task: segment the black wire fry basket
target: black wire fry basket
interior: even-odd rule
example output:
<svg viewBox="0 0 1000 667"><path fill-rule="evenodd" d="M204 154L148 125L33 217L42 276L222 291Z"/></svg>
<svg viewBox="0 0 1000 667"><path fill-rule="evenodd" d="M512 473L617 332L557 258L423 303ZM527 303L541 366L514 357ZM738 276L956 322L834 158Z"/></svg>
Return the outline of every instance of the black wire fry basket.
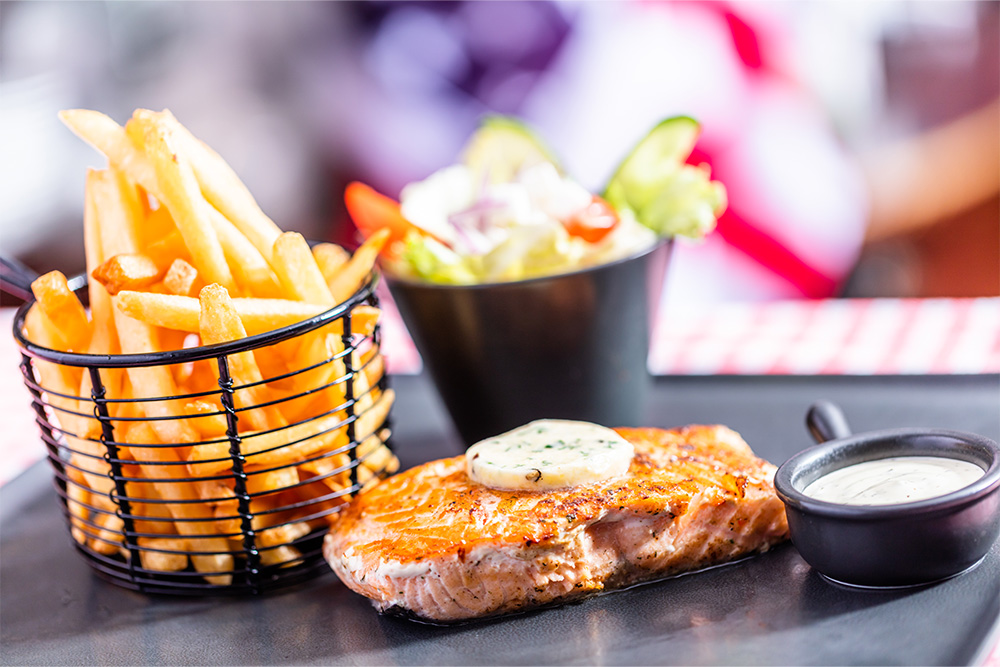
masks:
<svg viewBox="0 0 1000 667"><path fill-rule="evenodd" d="M99 575L123 587L148 593L194 595L262 593L295 585L327 570L321 544L331 518L358 492L399 467L389 441L389 410L394 396L387 386L377 317L376 272L348 301L307 320L232 342L145 354L99 355L62 352L34 344L23 334L31 298L15 314L13 332L22 353L21 366L72 541ZM122 392L123 383L141 382L142 369L165 368L183 386L199 389L178 395L137 398ZM236 384L232 370L242 355L253 355L263 376L259 381ZM296 368L268 361L291 358L307 360ZM85 297L85 278L76 277L69 286ZM174 426L184 441L162 441Z"/></svg>

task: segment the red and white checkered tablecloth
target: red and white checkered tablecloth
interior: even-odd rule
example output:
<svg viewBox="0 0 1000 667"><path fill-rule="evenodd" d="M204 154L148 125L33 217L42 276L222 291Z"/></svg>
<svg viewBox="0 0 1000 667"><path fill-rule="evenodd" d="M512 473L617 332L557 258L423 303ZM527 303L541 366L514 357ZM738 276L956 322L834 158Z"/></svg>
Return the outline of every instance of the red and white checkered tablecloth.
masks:
<svg viewBox="0 0 1000 667"><path fill-rule="evenodd" d="M655 326L649 360L650 371L657 375L866 375L979 374L1000 372L1000 298L978 299L921 299L811 300L716 304L709 307L666 309ZM387 311L383 328L391 373L415 373L420 371L420 359L391 300L382 299Z"/></svg>
<svg viewBox="0 0 1000 667"><path fill-rule="evenodd" d="M854 375L979 374L1000 372L1000 298L973 299L889 299L788 301L722 304L702 309L669 311L658 321L648 365L654 374L700 375Z"/></svg>

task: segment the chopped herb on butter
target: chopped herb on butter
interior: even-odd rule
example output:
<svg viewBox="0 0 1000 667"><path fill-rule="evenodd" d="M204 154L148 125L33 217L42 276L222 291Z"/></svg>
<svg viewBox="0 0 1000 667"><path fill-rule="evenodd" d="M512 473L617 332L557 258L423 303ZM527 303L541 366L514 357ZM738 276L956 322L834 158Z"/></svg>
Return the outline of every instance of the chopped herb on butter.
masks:
<svg viewBox="0 0 1000 667"><path fill-rule="evenodd" d="M634 451L632 445L612 430L591 423L563 420L547 420L533 423L497 437L478 443L469 449L466 457L468 474L473 481L492 487L516 490L545 490L603 481L622 476L627 472Z"/></svg>

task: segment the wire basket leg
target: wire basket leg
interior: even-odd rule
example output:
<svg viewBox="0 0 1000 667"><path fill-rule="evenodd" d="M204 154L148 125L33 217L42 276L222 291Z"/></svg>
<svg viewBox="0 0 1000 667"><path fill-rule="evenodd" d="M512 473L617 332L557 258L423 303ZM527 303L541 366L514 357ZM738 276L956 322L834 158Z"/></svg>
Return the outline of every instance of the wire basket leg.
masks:
<svg viewBox="0 0 1000 667"><path fill-rule="evenodd" d="M256 544L256 533L253 527L249 495L247 491L247 476L244 470L245 457L242 453L241 440L238 430L238 417L235 410L233 382L229 369L228 358L224 355L218 357L219 385L222 389L221 402L226 413L227 425L227 434L230 444L230 452L234 476L234 490L236 495L240 517L243 547L247 562L246 571L246 583L254 594L260 593L260 582L261 560Z"/></svg>
<svg viewBox="0 0 1000 667"><path fill-rule="evenodd" d="M111 499L116 508L118 518L122 520L124 542L129 552L128 569L130 580L142 590L142 585L137 576L136 569L141 563L127 487L122 468L119 450L115 440L114 427L111 421L107 405L106 392L98 367L88 367L92 384L91 395L95 404L94 413L101 425L101 441L105 449L104 457L110 467L110 474L115 486L115 492Z"/></svg>
<svg viewBox="0 0 1000 667"><path fill-rule="evenodd" d="M349 352L344 355L345 375L346 379L345 383L346 427L347 438L351 446L350 457L352 464L350 471L350 477L351 487L357 489L359 484L357 448L355 390L355 373L353 359L354 344L353 340L350 311L343 316L343 331L342 338L344 349Z"/></svg>

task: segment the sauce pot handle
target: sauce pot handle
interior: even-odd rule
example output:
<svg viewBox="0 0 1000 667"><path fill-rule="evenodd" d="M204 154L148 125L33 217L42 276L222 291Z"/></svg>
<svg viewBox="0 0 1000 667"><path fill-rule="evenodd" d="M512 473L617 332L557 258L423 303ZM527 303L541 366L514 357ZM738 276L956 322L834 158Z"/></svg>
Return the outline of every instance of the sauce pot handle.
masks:
<svg viewBox="0 0 1000 667"><path fill-rule="evenodd" d="M831 440L846 438L852 434L844 413L838 405L828 400L822 400L816 402L810 407L806 417L806 424L809 431L818 444Z"/></svg>

